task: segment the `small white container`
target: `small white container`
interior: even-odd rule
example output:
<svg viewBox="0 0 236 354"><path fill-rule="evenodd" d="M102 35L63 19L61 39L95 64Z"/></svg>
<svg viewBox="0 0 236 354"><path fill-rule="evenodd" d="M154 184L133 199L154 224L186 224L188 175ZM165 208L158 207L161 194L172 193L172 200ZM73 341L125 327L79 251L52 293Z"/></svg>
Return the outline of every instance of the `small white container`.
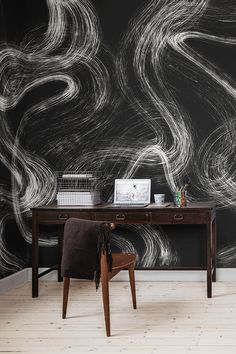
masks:
<svg viewBox="0 0 236 354"><path fill-rule="evenodd" d="M156 205L164 205L165 201L165 194L154 194L154 200Z"/></svg>

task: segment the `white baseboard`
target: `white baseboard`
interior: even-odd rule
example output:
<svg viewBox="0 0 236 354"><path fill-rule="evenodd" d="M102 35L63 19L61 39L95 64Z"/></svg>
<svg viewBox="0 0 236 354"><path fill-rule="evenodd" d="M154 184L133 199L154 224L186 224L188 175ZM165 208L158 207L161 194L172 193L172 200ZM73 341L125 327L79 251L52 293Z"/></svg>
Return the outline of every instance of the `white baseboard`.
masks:
<svg viewBox="0 0 236 354"><path fill-rule="evenodd" d="M13 289L19 286L21 286L29 281L29 268L26 268L13 274L2 279L0 279L0 294L4 293Z"/></svg>
<svg viewBox="0 0 236 354"><path fill-rule="evenodd" d="M197 282L206 281L206 270L135 270L135 277L136 281L181 281ZM217 268L216 272L217 276L217 281L236 281L236 268ZM122 271L116 275L111 281L128 281L128 271ZM43 277L44 280L57 281L57 271L52 271ZM29 268L29 279L31 282L31 268ZM48 268L40 268L40 272L44 271Z"/></svg>
<svg viewBox="0 0 236 354"><path fill-rule="evenodd" d="M236 282L236 268L217 268L216 271L216 280L219 281L231 281Z"/></svg>
<svg viewBox="0 0 236 354"><path fill-rule="evenodd" d="M149 270L151 271L145 270L135 271L135 277L136 281L168 281L179 282L177 281L186 282L199 282L206 281L206 270ZM217 281L236 281L236 268L217 268L216 273ZM128 271L122 271L114 277L114 281L128 281Z"/></svg>
<svg viewBox="0 0 236 354"><path fill-rule="evenodd" d="M197 282L206 281L206 270L183 270L185 271L177 270L161 270L163 271L155 270L136 270L135 275L136 281L168 281ZM31 275L32 273L31 268L27 268L0 280L0 293L3 293L24 284L29 281L31 281ZM216 275L217 273L217 281L236 281L236 268L217 268ZM128 281L128 271L122 271L111 281ZM57 271L52 271L43 277L42 279L48 281L57 281ZM39 271L40 273L48 268L40 268Z"/></svg>

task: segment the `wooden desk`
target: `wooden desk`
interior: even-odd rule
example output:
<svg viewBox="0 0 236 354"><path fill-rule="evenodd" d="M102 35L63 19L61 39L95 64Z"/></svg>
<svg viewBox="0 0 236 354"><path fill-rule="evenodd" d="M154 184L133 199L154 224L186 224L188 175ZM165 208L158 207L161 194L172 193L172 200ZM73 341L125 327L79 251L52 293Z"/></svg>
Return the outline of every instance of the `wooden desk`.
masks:
<svg viewBox="0 0 236 354"><path fill-rule="evenodd" d="M209 202L199 202L197 203L189 203L187 207L183 208L177 208L172 205L168 207L160 208L151 203L147 208L135 207L130 208L126 207L110 207L106 204L90 207L49 205L32 208L32 220L33 224L32 231L32 297L38 297L38 278L55 269L58 269L58 281L61 281L60 269L60 265L64 224L68 218L73 217L92 220L113 222L117 224L143 224L172 225L182 225L186 224L199 225L206 225L207 249L207 296L212 298L212 281L216 281L216 229L215 224L216 216L214 204ZM51 268L38 275L38 230L39 224L51 224L59 225L58 246L59 253L58 258L58 266Z"/></svg>

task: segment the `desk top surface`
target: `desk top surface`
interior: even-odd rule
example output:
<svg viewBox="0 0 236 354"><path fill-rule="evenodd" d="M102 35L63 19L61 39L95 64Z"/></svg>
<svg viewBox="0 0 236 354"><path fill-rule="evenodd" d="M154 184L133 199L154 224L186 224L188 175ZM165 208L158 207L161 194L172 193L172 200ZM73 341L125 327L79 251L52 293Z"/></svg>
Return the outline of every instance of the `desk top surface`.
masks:
<svg viewBox="0 0 236 354"><path fill-rule="evenodd" d="M211 210L215 209L215 203L211 201L203 201L199 202L195 202L187 203L186 207L179 208L174 206L173 203L168 203L168 206L158 206L154 203L150 203L147 207L134 206L130 207L131 206L115 206L111 204L107 203L103 203L98 205L91 206L69 205L63 205L51 204L33 207L30 209L33 211L41 211L45 210L50 211L57 210L55 211L66 210L73 210L78 211L82 210L101 211L105 210L106 211L113 211L122 210L133 211L131 210L138 211L151 211L158 210L162 211L167 210L182 210L180 211L189 210L198 210L202 209L207 210Z"/></svg>

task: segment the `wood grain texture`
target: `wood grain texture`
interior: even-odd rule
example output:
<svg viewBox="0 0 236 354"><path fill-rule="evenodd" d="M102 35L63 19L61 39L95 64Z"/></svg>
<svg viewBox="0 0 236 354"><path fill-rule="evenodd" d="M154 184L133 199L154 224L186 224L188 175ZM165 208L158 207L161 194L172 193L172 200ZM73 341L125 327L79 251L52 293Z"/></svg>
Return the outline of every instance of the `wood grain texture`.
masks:
<svg viewBox="0 0 236 354"><path fill-rule="evenodd" d="M75 206L58 206L54 204L32 208L33 232L32 239L33 244L32 251L32 297L38 297L38 278L42 275L38 275L38 234L37 230L39 224L56 224L61 229L67 220L71 217L75 217L99 221L105 220L115 224L134 224L181 225L198 225L202 224L207 226L207 279L208 297L212 297L212 278L215 282L216 278L215 258L215 246L212 245L213 239L210 234L212 231L212 225L209 227L215 220L215 204L208 202L200 202L196 203L188 203L187 207L181 208L174 207L171 203L169 208L163 207L157 209L154 204L150 204L147 208L138 206L130 209L127 206L123 208L111 207L106 203L100 205L87 207ZM59 259L58 275L58 279L61 280L60 275L60 261ZM61 245L59 241L58 246L61 248ZM212 266L213 268L213 279L212 276ZM62 251L60 248L59 255ZM214 241L217 239L214 236Z"/></svg>
<svg viewBox="0 0 236 354"><path fill-rule="evenodd" d="M205 295L205 283L167 282L136 282L138 309L133 311L128 282L110 282L110 297L112 336L108 338L105 335L101 291L96 292L94 283L90 282L72 280L70 288L70 301L68 305L68 316L66 320L61 319L62 283L44 281L40 280L41 296L37 298L31 298L31 283L0 296L0 347L1 353L13 352L30 353L89 353L93 352L101 354L108 353L183 354L187 353L202 354L212 353L217 354L232 354L236 352L236 283L219 282L214 285L214 296L209 300Z"/></svg>

